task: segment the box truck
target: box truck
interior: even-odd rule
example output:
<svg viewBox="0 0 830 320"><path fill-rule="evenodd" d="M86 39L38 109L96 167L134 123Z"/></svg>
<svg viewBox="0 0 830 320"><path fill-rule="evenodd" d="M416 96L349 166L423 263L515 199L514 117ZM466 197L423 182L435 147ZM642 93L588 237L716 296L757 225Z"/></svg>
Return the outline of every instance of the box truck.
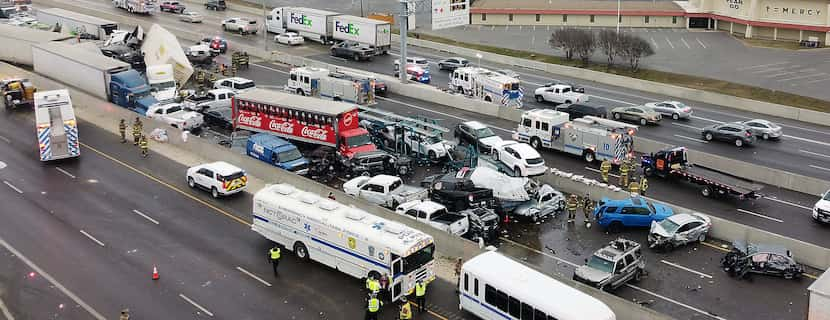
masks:
<svg viewBox="0 0 830 320"><path fill-rule="evenodd" d="M39 22L52 26L59 26L62 32L75 34L87 38L91 38L97 40L103 40L108 39L110 34L118 28L115 22L59 8L50 8L46 9L42 9L37 12L37 18Z"/></svg>
<svg viewBox="0 0 830 320"><path fill-rule="evenodd" d="M152 14L156 9L156 0L113 0L112 3L116 8L120 8L126 10L131 13Z"/></svg>
<svg viewBox="0 0 830 320"><path fill-rule="evenodd" d="M279 34L291 31L296 32L300 35L309 40L327 44L333 43L333 18L340 15L340 13L329 11L298 7L279 7L272 10L266 17L266 30L269 32Z"/></svg>
<svg viewBox="0 0 830 320"><path fill-rule="evenodd" d="M374 49L375 55L387 54L391 47L391 24L385 21L378 20L346 15L333 16L333 37L335 40L352 41L366 45Z"/></svg>

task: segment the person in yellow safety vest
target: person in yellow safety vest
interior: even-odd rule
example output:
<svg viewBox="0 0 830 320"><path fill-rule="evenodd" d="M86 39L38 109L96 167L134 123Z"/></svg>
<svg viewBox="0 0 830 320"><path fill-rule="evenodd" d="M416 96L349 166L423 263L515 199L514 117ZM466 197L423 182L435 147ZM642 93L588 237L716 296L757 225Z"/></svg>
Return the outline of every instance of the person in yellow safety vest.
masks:
<svg viewBox="0 0 830 320"><path fill-rule="evenodd" d="M148 140L147 140L146 136L142 134L140 137L139 145L141 152L142 157L147 157L149 152Z"/></svg>
<svg viewBox="0 0 830 320"><path fill-rule="evenodd" d="M629 192L633 194L639 194L639 186L640 186L638 182L632 180L629 185Z"/></svg>
<svg viewBox="0 0 830 320"><path fill-rule="evenodd" d="M371 279L367 284L367 288L371 294L378 294L381 288L381 286L379 280L372 278Z"/></svg>
<svg viewBox="0 0 830 320"><path fill-rule="evenodd" d="M628 185L629 177L629 173L630 167L629 162L630 161L626 160L624 162L620 164L620 170L619 183L620 187L624 188Z"/></svg>
<svg viewBox="0 0 830 320"><path fill-rule="evenodd" d="M575 219L575 214L579 205L579 200L577 195L573 194L569 196L569 197L566 204L566 208L568 212L568 218L567 222L569 223L573 223Z"/></svg>
<svg viewBox="0 0 830 320"><path fill-rule="evenodd" d="M281 258L281 250L279 246L275 246L269 250L269 261L272 265L274 274L276 277L278 274L278 268L279 262Z"/></svg>
<svg viewBox="0 0 830 320"><path fill-rule="evenodd" d="M381 306L383 306L383 302L378 299L375 294L370 294L367 303L367 307L365 319L368 320L377 320L379 311Z"/></svg>
<svg viewBox="0 0 830 320"><path fill-rule="evenodd" d="M422 281L424 280L418 280L415 285L416 297L416 301L417 307L419 312L424 312L426 309L426 294L427 284Z"/></svg>
<svg viewBox="0 0 830 320"><path fill-rule="evenodd" d="M137 116L135 120L132 127L132 132L134 143L134 145L138 145L141 134L142 129L142 125L139 118Z"/></svg>
<svg viewBox="0 0 830 320"><path fill-rule="evenodd" d="M585 197L583 199L582 208L584 215L584 222L587 228L591 228L590 216L593 212L595 208L595 206L594 201L590 199L590 195L586 193Z"/></svg>
<svg viewBox="0 0 830 320"><path fill-rule="evenodd" d="M602 179L603 179L603 182L608 183L608 180L609 174L612 168L611 162L607 159L603 160L600 167Z"/></svg>
<svg viewBox="0 0 830 320"><path fill-rule="evenodd" d="M126 123L124 118L120 119L118 127L121 139L121 143L126 143Z"/></svg>
<svg viewBox="0 0 830 320"><path fill-rule="evenodd" d="M648 184L647 180L645 176L640 176L640 194L645 195L648 188Z"/></svg>
<svg viewBox="0 0 830 320"><path fill-rule="evenodd" d="M408 320L412 319L412 314L411 305L407 300L405 296L403 296L402 298L401 296L401 301L402 305L400 307L399 316L399 320Z"/></svg>

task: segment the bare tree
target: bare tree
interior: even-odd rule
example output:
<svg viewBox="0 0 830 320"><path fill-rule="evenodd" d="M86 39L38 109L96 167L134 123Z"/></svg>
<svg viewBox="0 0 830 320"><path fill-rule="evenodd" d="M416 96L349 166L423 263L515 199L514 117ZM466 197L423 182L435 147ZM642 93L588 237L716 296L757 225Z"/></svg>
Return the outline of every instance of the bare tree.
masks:
<svg viewBox="0 0 830 320"><path fill-rule="evenodd" d="M574 52L576 45L575 37L575 33L576 29L570 28L563 28L565 29L560 29L553 32L549 40L549 45L553 48L558 49L564 51L565 59L569 61L573 59Z"/></svg>
<svg viewBox="0 0 830 320"><path fill-rule="evenodd" d="M596 48L596 37L594 33L589 30L575 30L575 48L574 50L576 54L582 61L584 65L588 65L590 57L592 56Z"/></svg>
<svg viewBox="0 0 830 320"><path fill-rule="evenodd" d="M632 72L637 72L639 68L639 62L641 58L653 55L654 51L650 43L643 39L642 38L629 35L620 35L619 39L620 55L628 60Z"/></svg>
<svg viewBox="0 0 830 320"><path fill-rule="evenodd" d="M613 66L615 56L618 56L620 53L619 38L619 34L615 30L609 29L604 29L599 32L597 39L597 45L603 52L607 56L608 66L609 68Z"/></svg>

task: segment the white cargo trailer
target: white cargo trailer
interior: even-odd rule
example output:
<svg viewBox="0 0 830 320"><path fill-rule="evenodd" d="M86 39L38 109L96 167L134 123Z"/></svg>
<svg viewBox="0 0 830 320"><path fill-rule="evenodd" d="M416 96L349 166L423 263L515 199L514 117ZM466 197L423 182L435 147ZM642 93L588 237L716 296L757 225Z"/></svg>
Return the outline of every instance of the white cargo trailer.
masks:
<svg viewBox="0 0 830 320"><path fill-rule="evenodd" d="M333 18L340 15L340 13L329 11L308 8L296 7L279 7L272 10L266 17L266 31L279 34L291 31L296 32L300 35L309 40L319 42L325 44L333 43Z"/></svg>
<svg viewBox="0 0 830 320"><path fill-rule="evenodd" d="M367 45L375 49L375 55L387 54L391 47L391 24L385 21L347 15L342 15L333 17L333 37L337 40L352 41Z"/></svg>
<svg viewBox="0 0 830 320"><path fill-rule="evenodd" d="M119 27L115 22L84 14L59 8L42 9L37 11L37 17L38 21L44 24L52 26L60 26L61 32L66 33L70 33L78 35L85 34L91 35L94 39L99 40L107 39L110 34Z"/></svg>
<svg viewBox="0 0 830 320"><path fill-rule="evenodd" d="M141 50L144 54L146 66L161 65L168 64L173 66L173 71L176 82L180 87L187 82L194 72L194 68L188 59L176 36L157 24L153 24L150 29L145 35L142 43Z"/></svg>
<svg viewBox="0 0 830 320"><path fill-rule="evenodd" d="M16 26L5 24L0 24L0 60L19 64L32 65L32 46L36 44L65 40L72 37L69 35L34 29L26 27Z"/></svg>
<svg viewBox="0 0 830 320"><path fill-rule="evenodd" d="M156 0L113 0L112 3L116 8L120 8L126 10L131 13L151 14L157 9Z"/></svg>
<svg viewBox="0 0 830 320"><path fill-rule="evenodd" d="M99 53L91 52L75 46L61 43L43 43L32 46L32 56L34 64L34 72L63 82L73 84L81 89L102 99L108 99L108 85L111 75L125 71L130 69L130 65L124 62L107 57Z"/></svg>

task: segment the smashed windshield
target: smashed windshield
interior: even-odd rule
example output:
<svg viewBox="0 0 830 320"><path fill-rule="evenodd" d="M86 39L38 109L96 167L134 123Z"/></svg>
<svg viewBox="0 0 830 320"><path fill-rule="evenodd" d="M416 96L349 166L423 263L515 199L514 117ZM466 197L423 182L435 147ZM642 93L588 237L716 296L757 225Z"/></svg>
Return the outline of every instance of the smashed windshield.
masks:
<svg viewBox="0 0 830 320"><path fill-rule="evenodd" d="M299 159L303 157L299 150L297 149L292 149L278 154L278 159L279 157L280 162L286 162L293 161Z"/></svg>
<svg viewBox="0 0 830 320"><path fill-rule="evenodd" d="M612 273L614 264L613 262L596 256L592 256L590 260L587 262L587 266L593 269L608 273Z"/></svg>
<svg viewBox="0 0 830 320"><path fill-rule="evenodd" d="M368 135L358 135L356 136L348 137L344 138L346 139L346 144L350 147L357 147L365 145L372 144L371 139Z"/></svg>
<svg viewBox="0 0 830 320"><path fill-rule="evenodd" d="M680 226L669 219L664 219L663 221L659 222L660 226L668 233L673 235Z"/></svg>

